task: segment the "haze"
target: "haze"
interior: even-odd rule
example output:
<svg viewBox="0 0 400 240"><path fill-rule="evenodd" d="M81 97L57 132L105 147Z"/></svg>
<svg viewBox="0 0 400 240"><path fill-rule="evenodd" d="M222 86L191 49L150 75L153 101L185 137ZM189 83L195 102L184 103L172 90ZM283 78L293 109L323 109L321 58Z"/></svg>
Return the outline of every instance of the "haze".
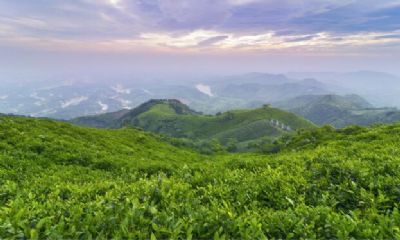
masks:
<svg viewBox="0 0 400 240"><path fill-rule="evenodd" d="M231 74L249 72L287 72L320 71L340 72L368 70L399 74L398 61L400 54L400 1L347 0L310 1L300 0L217 0L175 0L143 1L123 0L80 0L72 1L60 0L54 1L46 0L34 1L22 0L20 1L0 1L0 66L1 80L16 82L25 79L31 80L56 74L69 74L94 78L107 75L114 79L126 74L162 75L167 74L205 75L210 74Z"/></svg>

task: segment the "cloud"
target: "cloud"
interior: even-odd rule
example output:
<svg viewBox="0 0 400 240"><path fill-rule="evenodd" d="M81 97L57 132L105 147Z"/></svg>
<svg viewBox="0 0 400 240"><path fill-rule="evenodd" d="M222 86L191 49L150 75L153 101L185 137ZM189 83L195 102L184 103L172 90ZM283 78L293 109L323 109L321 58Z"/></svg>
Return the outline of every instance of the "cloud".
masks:
<svg viewBox="0 0 400 240"><path fill-rule="evenodd" d="M296 27L303 32L315 32L326 31L340 34L341 33L368 32L396 31L396 30L400 29L400 6L393 3L400 4L399 1L393 0L389 6L387 1L377 1L365 0L363 1L355 1L336 7L329 8L325 11L308 14L290 20L290 25Z"/></svg>
<svg viewBox="0 0 400 240"><path fill-rule="evenodd" d="M212 37L208 39L202 41L197 44L197 46L201 47L205 47L213 45L228 38L228 36L224 35L222 36L218 36Z"/></svg>
<svg viewBox="0 0 400 240"><path fill-rule="evenodd" d="M306 36L296 37L286 40L286 42L302 42L311 40L315 38L315 36L313 35L308 35Z"/></svg>
<svg viewBox="0 0 400 240"><path fill-rule="evenodd" d="M24 1L0 1L0 45L24 45L24 47L43 47L56 48L67 45L71 48L108 49L129 49L152 48L156 50L163 48L194 48L211 47L215 48L278 49L305 46L319 46L330 47L348 43L352 46L364 45L354 40L349 42L349 39L368 39L367 44L397 44L397 32L400 28L400 0L392 0L265 0L159 0L155 1L141 0L46 0Z"/></svg>
<svg viewBox="0 0 400 240"><path fill-rule="evenodd" d="M253 3L263 1L261 0L228 0L228 3L234 5L244 5Z"/></svg>
<svg viewBox="0 0 400 240"><path fill-rule="evenodd" d="M212 29L216 28L230 17L230 10L227 3L225 1L205 0L200 1L196 0L159 0L157 5L155 7L159 12L156 22L156 27L169 31L191 31L201 29Z"/></svg>
<svg viewBox="0 0 400 240"><path fill-rule="evenodd" d="M81 103L88 100L89 98L86 96L79 96L81 97L77 97L61 102L61 107L63 108L67 108L67 107L79 105Z"/></svg>
<svg viewBox="0 0 400 240"><path fill-rule="evenodd" d="M375 38L379 40L380 39L400 39L400 34L388 34L390 35L384 35L378 36Z"/></svg>

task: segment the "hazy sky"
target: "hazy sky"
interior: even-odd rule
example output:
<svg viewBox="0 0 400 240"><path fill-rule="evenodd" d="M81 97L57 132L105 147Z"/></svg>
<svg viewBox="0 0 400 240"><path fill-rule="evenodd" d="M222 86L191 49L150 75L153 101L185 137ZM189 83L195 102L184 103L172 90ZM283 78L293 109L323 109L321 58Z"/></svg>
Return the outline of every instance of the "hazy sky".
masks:
<svg viewBox="0 0 400 240"><path fill-rule="evenodd" d="M279 72L294 71L337 71L370 70L385 71L400 74L400 0L0 0L0 75L7 76L14 74L43 74L55 72L69 72L77 74L108 73L160 72L209 73L232 73L250 71Z"/></svg>

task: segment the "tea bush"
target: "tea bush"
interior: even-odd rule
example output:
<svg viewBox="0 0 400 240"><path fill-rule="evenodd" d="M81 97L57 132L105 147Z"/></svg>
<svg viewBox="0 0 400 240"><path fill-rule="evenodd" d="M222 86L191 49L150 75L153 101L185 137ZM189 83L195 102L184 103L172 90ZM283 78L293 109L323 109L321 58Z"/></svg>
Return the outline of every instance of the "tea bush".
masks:
<svg viewBox="0 0 400 240"><path fill-rule="evenodd" d="M108 239L112 238L147 239L283 239L316 238L337 239L357 238L400 239L400 125L381 126L336 130L328 128L300 132L296 135L280 140L280 151L274 154L224 154L204 156L188 149L175 147L162 141L157 136L133 129L105 130L82 128L54 121L12 117L0 117L0 238L43 239ZM302 139L311 139L306 144Z"/></svg>

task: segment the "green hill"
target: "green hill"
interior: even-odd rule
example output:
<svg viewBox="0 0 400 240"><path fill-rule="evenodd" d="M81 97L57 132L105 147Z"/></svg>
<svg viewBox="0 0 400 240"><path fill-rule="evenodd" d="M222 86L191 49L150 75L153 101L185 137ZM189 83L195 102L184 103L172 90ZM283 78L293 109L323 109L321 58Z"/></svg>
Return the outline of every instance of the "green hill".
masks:
<svg viewBox="0 0 400 240"><path fill-rule="evenodd" d="M98 128L113 128L118 127L115 125L116 121L130 111L126 109L125 109L115 112L106 113L98 115L87 116L76 118L70 121L72 122L79 125L85 125Z"/></svg>
<svg viewBox="0 0 400 240"><path fill-rule="evenodd" d="M371 128L354 127L337 130L328 127L312 130L304 130L275 142L275 146L279 148L276 154L225 154L206 157L191 151L174 147L162 141L155 135L132 129L100 129L84 128L54 121L16 117L0 117L0 239L90 239L94 238L115 239L242 239L266 238L284 239L396 239L400 237L399 189L400 183L400 125L378 126Z"/></svg>
<svg viewBox="0 0 400 240"><path fill-rule="evenodd" d="M394 108L375 108L369 103L358 95L347 95L343 96L335 95L306 95L274 104L274 106L284 109L302 116L316 124L321 125L328 124L340 128L351 125L370 125L378 123L392 123L400 121L400 111Z"/></svg>
<svg viewBox="0 0 400 240"><path fill-rule="evenodd" d="M188 156L197 156L192 151L188 151L174 147L167 143L160 143L160 137L156 135L138 130L132 129L116 129L112 130L98 129L87 129L80 127L76 127L69 124L51 120L20 117L5 116L0 118L0 139L2 139L1 149L14 153L18 158L27 159L33 157L34 161L41 162L42 158L48 159L52 159L52 162L63 165L76 164L93 167L100 165L106 162L116 164L116 167L128 165L133 165L138 168L142 163L147 164L153 161L168 162L169 165L175 158L175 155Z"/></svg>
<svg viewBox="0 0 400 240"><path fill-rule="evenodd" d="M197 140L209 140L214 139L224 145L227 145L233 142L237 144L240 149L246 148L250 143L268 139L272 140L287 133L290 133L296 130L306 128L312 128L315 126L306 120L291 113L267 106L258 109L230 111L215 115L204 115L192 110L177 100L152 100L126 113L121 117L110 123L108 127L134 126L152 132L178 138L183 138ZM82 125L98 127L96 123L109 116L111 114L80 118L71 121L74 123Z"/></svg>

